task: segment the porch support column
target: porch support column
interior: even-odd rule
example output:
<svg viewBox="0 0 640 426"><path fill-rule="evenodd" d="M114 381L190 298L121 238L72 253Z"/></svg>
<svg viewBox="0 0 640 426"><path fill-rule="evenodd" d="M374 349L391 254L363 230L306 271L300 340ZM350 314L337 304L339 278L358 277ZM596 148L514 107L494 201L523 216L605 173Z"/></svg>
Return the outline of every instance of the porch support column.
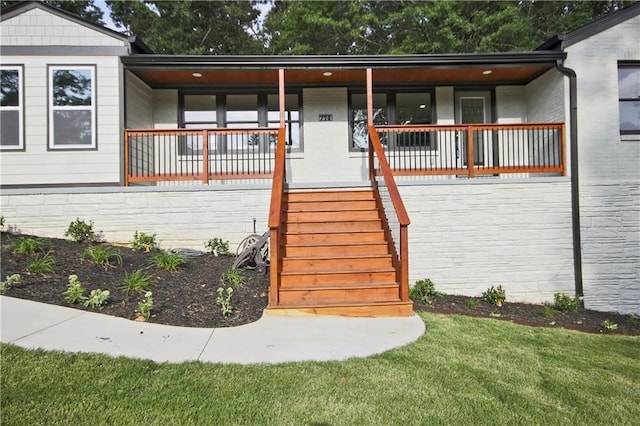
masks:
<svg viewBox="0 0 640 426"><path fill-rule="evenodd" d="M279 110L280 126L281 128L285 127L285 86L284 69L279 69Z"/></svg>
<svg viewBox="0 0 640 426"><path fill-rule="evenodd" d="M373 102L372 79L372 69L368 67L366 71L367 101L367 122L368 126L373 126Z"/></svg>

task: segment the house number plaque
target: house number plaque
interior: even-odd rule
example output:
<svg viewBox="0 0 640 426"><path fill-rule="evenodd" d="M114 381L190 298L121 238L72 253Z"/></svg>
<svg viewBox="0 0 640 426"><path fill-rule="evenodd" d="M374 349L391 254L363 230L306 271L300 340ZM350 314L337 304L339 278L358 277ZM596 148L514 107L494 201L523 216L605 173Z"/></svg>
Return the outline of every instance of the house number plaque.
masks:
<svg viewBox="0 0 640 426"><path fill-rule="evenodd" d="M331 114L322 113L320 114L319 115L319 121L324 122L333 121L333 115Z"/></svg>

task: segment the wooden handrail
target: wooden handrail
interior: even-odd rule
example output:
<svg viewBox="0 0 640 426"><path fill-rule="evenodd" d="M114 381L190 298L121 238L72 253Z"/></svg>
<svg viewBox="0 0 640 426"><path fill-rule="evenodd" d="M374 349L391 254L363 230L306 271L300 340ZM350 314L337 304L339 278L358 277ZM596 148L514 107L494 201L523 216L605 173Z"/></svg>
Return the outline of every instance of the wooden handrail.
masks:
<svg viewBox="0 0 640 426"><path fill-rule="evenodd" d="M147 134L177 134L181 135L186 134L197 134L206 131L210 133L227 133L238 132L249 133L247 132L262 134L274 134L278 133L279 128L269 127L257 127L253 128L249 127L238 127L236 128L188 128L160 129L125 129L125 132L130 135Z"/></svg>
<svg viewBox="0 0 640 426"><path fill-rule="evenodd" d="M279 127L278 138L276 149L276 154L272 185L270 206L268 224L270 231L270 279L269 302L269 306L277 306L279 302L279 280L281 232L280 226L282 217L282 205L284 198L284 186L286 173L285 164L286 147L285 147L286 127Z"/></svg>
<svg viewBox="0 0 640 426"><path fill-rule="evenodd" d="M386 157L375 126L369 126L368 129L372 147L378 159L382 175L389 192L390 197L394 207L400 226L408 226L410 222L406 209L402 200L394 178Z"/></svg>
<svg viewBox="0 0 640 426"><path fill-rule="evenodd" d="M431 125L419 124L387 125L374 125L378 131L411 132L422 131L426 132L443 130L466 131L470 127L474 130L488 130L511 129L521 129L532 130L542 128L553 128L564 129L565 124L561 122L555 122L543 123L538 122L534 123L520 123L500 124L496 123L478 124L469 124Z"/></svg>

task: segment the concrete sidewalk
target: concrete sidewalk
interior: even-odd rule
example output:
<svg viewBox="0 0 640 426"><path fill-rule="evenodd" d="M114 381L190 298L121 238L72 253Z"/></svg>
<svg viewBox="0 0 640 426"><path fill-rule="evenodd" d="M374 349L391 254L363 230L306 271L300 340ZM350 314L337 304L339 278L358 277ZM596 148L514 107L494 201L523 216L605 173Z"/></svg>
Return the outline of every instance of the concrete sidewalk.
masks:
<svg viewBox="0 0 640 426"><path fill-rule="evenodd" d="M265 315L257 322L237 327L212 329L179 327L139 322L106 315L8 297L0 295L1 341L29 349L38 348L75 352L96 353L174 363L189 361L244 364L342 360L353 357L366 357L405 345L418 339L425 331L424 322L417 316L406 318L357 318L300 316L290 317Z"/></svg>

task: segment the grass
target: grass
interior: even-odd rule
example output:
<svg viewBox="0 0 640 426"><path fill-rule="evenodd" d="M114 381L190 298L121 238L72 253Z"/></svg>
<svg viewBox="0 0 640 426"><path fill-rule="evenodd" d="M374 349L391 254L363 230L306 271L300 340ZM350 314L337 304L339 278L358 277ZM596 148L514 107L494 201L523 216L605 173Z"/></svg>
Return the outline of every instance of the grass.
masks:
<svg viewBox="0 0 640 426"><path fill-rule="evenodd" d="M175 365L86 354L64 354L39 350L25 350L9 345L2 345L1 424L37 424L47 418L47 424L139 425L194 424L299 425L538 424L632 424L640 417L640 338L599 335L552 329L531 328L495 320L421 313L427 324L428 332L415 343L374 357L337 362L311 362L253 366L213 365L194 362Z"/></svg>

